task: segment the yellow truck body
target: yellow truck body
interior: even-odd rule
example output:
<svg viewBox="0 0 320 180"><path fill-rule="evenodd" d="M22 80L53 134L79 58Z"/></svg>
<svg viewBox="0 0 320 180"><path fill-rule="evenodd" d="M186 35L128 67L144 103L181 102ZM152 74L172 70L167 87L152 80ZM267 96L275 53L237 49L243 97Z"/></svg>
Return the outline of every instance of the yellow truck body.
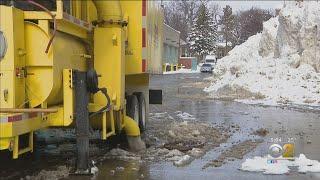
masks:
<svg viewBox="0 0 320 180"><path fill-rule="evenodd" d="M126 95L136 92L143 93L146 102L149 103L149 73L162 73L162 46L163 16L161 7L157 1L150 1L73 1L32 1L33 3L22 2L14 7L5 4L0 6L0 41L3 47L0 53L0 150L6 150L13 151L13 158L18 158L19 155L33 150L33 132L43 128L54 127L68 127L73 126L75 120L74 115L74 103L75 99L73 83L73 71L87 71L93 67L99 76L99 86L107 88L111 101L111 109L89 120L93 127L101 129L101 138L105 140L123 129L131 136L139 136L139 120L126 116ZM89 112L95 112L106 104L104 96L100 93L91 96L88 108ZM29 137L28 147L19 148L19 137L23 135ZM148 115L148 105L144 113ZM47 9L42 9L38 4L43 6ZM55 5L49 7L50 3Z"/></svg>

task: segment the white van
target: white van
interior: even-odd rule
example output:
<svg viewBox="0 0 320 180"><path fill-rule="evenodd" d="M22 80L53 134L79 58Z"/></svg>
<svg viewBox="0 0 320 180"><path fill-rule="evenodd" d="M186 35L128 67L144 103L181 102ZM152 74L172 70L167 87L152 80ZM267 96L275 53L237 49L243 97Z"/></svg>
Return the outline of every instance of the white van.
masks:
<svg viewBox="0 0 320 180"><path fill-rule="evenodd" d="M207 55L205 58L205 64L211 64L213 66L216 64L217 60L215 55Z"/></svg>

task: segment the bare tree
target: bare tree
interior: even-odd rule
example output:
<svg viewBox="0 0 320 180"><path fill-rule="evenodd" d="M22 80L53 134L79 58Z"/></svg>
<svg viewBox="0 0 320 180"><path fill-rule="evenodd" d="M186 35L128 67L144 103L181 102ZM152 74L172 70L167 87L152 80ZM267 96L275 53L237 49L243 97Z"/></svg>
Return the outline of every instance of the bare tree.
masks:
<svg viewBox="0 0 320 180"><path fill-rule="evenodd" d="M179 10L178 3L175 1L169 1L171 2L167 2L164 7L165 23L169 25L171 27L181 32L181 36L183 40L184 38L185 36L186 38L187 31L185 27L187 27L186 21L184 19L184 15Z"/></svg>
<svg viewBox="0 0 320 180"><path fill-rule="evenodd" d="M165 17L165 23L177 30L181 32L181 38L186 41L189 32L193 23L194 18L195 20L196 13L198 9L201 2L200 1L184 0L181 0L177 1L168 1L164 3Z"/></svg>
<svg viewBox="0 0 320 180"><path fill-rule="evenodd" d="M210 12L212 16L212 17L217 24L219 23L219 17L221 13L221 8L219 4L214 3L210 5L209 8Z"/></svg>
<svg viewBox="0 0 320 180"><path fill-rule="evenodd" d="M265 10L258 8L253 7L249 10L243 11L238 12L236 16L236 24L234 32L235 41L233 43L240 44L244 42L251 36L263 31L263 22L268 20L275 15L274 14L271 10Z"/></svg>

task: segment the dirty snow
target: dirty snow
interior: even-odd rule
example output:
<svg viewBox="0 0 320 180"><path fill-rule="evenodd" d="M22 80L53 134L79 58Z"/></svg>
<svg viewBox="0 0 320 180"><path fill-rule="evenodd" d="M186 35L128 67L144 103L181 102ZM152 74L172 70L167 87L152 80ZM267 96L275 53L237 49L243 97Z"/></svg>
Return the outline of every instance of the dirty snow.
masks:
<svg viewBox="0 0 320 180"><path fill-rule="evenodd" d="M191 116L189 113L185 112L177 111L176 114L177 112L177 117L178 117L184 120L195 120L195 119L192 114ZM186 121L185 123L187 123Z"/></svg>
<svg viewBox="0 0 320 180"><path fill-rule="evenodd" d="M284 159L278 160L277 159L277 163L269 164L266 162L270 159L272 159L273 158L269 155L265 157L259 157L257 156L252 159L246 159L244 163L242 163L241 168L241 170L245 171L258 172L262 172L265 174L282 174L289 173L290 171L290 167L297 167L299 173L316 172L320 172L320 162L316 160L311 160L307 158L304 154L300 154L299 157L295 158L293 161Z"/></svg>
<svg viewBox="0 0 320 180"><path fill-rule="evenodd" d="M242 159L246 154L250 152L254 149L261 143L264 141L260 139L256 139L258 140L247 140L233 145L229 148L221 153L216 159L210 161L201 168L204 169L205 169L209 167L220 167L224 164L229 160L234 161L232 160L238 159Z"/></svg>
<svg viewBox="0 0 320 180"><path fill-rule="evenodd" d="M184 156L178 160L174 162L174 165L180 167L178 166L183 166L191 162L191 156L187 155Z"/></svg>
<svg viewBox="0 0 320 180"><path fill-rule="evenodd" d="M113 149L104 156L105 159L116 159L126 161L140 161L141 159L142 158L138 155L132 152L127 151L119 148L115 148Z"/></svg>
<svg viewBox="0 0 320 180"><path fill-rule="evenodd" d="M315 106L320 106L320 54L318 51L320 47L319 39L320 35L319 24L320 26L320 2L310 1L304 1L300 6L293 2L288 2L286 6L281 10L279 16L271 19L264 23L263 32L251 37L244 43L236 47L225 57L219 60L213 72L213 76L208 79L212 81L211 86L204 89L207 92L214 98L226 98L252 104L257 103L261 103L270 105L287 104L295 104Z"/></svg>
<svg viewBox="0 0 320 180"><path fill-rule="evenodd" d="M37 175L31 176L26 176L25 179L28 180L51 180L64 179L68 177L69 175L70 168L69 168L66 166L60 166L55 170L41 170Z"/></svg>
<svg viewBox="0 0 320 180"><path fill-rule="evenodd" d="M147 134L151 133L152 137L147 135L148 139L146 141L150 146L145 154L145 159L153 161L159 161L159 160L172 162L176 166L184 166L192 162L194 159L202 157L210 148L216 146L222 142L226 141L228 134L223 134L220 130L213 127L209 124L201 122L198 122L194 116L186 112L178 111L174 113L177 119L174 118L167 113L161 113L163 114L156 113L150 114L150 124L154 125L157 128L149 127Z"/></svg>
<svg viewBox="0 0 320 180"><path fill-rule="evenodd" d="M94 175L98 173L99 171L98 167L94 166L92 168L91 166L90 172Z"/></svg>
<svg viewBox="0 0 320 180"><path fill-rule="evenodd" d="M148 146L146 150L138 152L130 152L124 149L119 148L115 148L109 151L101 160L108 159L116 159L125 161L146 162L155 162L164 161L171 162L176 166L185 166L191 163L192 161L205 155L207 151L225 141L229 138L229 134L223 129L219 129L222 127L214 127L207 123L200 122L196 120L196 117L186 112L177 111L172 113L172 117L168 112L158 113L150 113L149 126L145 133L145 141Z"/></svg>
<svg viewBox="0 0 320 180"><path fill-rule="evenodd" d="M200 73L200 68L201 67L197 66L197 70L194 70L182 68L176 71L173 71L163 72L163 74L183 74L196 73Z"/></svg>

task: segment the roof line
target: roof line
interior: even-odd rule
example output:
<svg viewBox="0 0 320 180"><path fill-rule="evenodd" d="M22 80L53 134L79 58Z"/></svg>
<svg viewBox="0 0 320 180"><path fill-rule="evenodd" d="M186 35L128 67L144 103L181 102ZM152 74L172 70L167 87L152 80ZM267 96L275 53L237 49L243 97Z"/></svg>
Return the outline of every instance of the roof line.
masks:
<svg viewBox="0 0 320 180"><path fill-rule="evenodd" d="M164 25L175 31L180 34L181 32L173 28L165 23L164 24Z"/></svg>

